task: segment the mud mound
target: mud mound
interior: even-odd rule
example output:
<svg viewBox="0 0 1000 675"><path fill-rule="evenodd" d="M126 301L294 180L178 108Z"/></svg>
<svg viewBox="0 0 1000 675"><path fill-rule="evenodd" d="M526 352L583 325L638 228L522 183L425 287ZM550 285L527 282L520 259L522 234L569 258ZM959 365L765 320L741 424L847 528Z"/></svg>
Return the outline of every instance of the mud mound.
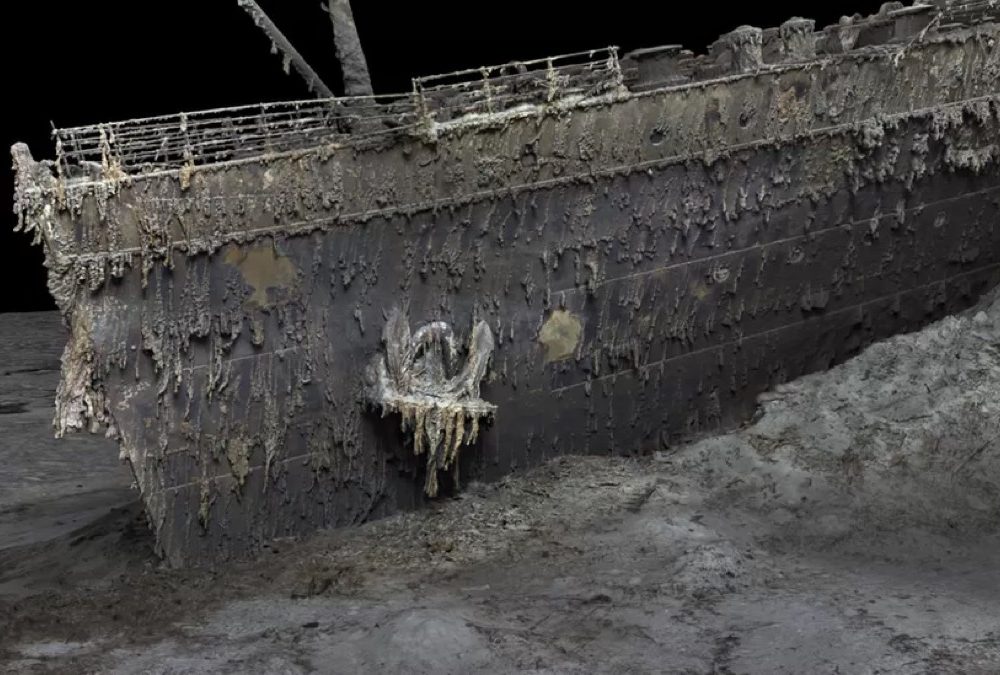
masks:
<svg viewBox="0 0 1000 675"><path fill-rule="evenodd" d="M135 565L150 567L158 564L154 552L154 540L140 503L136 501L125 506L113 508L105 515L82 527L48 541L0 550L0 596L14 599L41 593L50 593L87 584L110 584L115 575L120 575Z"/></svg>
<svg viewBox="0 0 1000 675"><path fill-rule="evenodd" d="M704 487L719 489L713 499L718 506L749 508L787 522L789 535L826 538L876 536L915 527L931 532L972 538L996 529L1000 514L1000 294L995 292L970 313L945 319L918 333L899 336L873 346L858 357L830 371L800 379L762 397L759 421L741 432L704 441L680 452L678 469L701 477Z"/></svg>

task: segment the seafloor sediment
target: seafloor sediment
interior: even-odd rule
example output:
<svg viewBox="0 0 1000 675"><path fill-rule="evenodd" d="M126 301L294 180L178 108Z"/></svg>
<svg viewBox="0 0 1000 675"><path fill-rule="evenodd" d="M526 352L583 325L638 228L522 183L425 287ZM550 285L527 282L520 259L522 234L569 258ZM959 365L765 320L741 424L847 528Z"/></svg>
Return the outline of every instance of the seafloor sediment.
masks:
<svg viewBox="0 0 1000 675"><path fill-rule="evenodd" d="M639 458L562 458L493 485L474 485L456 499L437 502L431 509L272 547L263 559L214 573L160 569L134 507L116 509L82 529L42 542L0 547L0 669L11 672L391 672L424 673L460 672L895 673L991 673L1000 670L1000 377L1000 295L996 292L973 311L875 345L839 368L798 380L764 396L756 422L740 431ZM39 422L36 462L49 455L55 483L73 468ZM17 494L30 519L32 504L8 482L24 480L6 446L2 496ZM34 423L14 413L0 417L3 439L10 424ZM108 449L72 455L82 469Z"/></svg>

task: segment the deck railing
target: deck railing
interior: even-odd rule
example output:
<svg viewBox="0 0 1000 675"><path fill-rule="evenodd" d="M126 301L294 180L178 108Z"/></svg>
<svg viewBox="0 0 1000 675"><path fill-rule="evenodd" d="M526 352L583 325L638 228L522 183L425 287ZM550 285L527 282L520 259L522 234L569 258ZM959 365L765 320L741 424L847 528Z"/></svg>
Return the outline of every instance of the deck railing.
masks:
<svg viewBox="0 0 1000 675"><path fill-rule="evenodd" d="M128 175L154 170L190 167L335 143L348 145L402 130L426 130L430 125L474 113L496 113L527 103L548 103L573 94L596 95L623 85L616 47L610 48L413 79L413 91L405 94L284 102L225 108L54 130L59 166L70 175L88 163L98 165L107 173Z"/></svg>

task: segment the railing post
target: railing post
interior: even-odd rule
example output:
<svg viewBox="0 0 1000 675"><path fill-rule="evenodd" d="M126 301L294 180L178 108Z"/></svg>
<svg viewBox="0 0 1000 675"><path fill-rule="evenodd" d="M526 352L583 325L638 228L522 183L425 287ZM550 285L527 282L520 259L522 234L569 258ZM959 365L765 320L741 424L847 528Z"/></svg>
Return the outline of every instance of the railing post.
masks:
<svg viewBox="0 0 1000 675"><path fill-rule="evenodd" d="M555 70L552 57L547 57L546 62L547 96L547 102L552 103L557 96L558 84L557 74Z"/></svg>
<svg viewBox="0 0 1000 675"><path fill-rule="evenodd" d="M435 142L437 137L434 125L434 120L428 105L421 82L419 78L412 78L414 105L419 120L418 125L420 135L428 142Z"/></svg>
<svg viewBox="0 0 1000 675"><path fill-rule="evenodd" d="M481 67L480 70L483 80L483 87L487 113L493 113L494 111L492 103L492 91L489 78L489 69L485 67Z"/></svg>
<svg viewBox="0 0 1000 675"><path fill-rule="evenodd" d="M608 62L608 67L611 71L614 84L615 91L620 93L625 89L624 76L621 66L617 46L610 46L608 49L609 53Z"/></svg>

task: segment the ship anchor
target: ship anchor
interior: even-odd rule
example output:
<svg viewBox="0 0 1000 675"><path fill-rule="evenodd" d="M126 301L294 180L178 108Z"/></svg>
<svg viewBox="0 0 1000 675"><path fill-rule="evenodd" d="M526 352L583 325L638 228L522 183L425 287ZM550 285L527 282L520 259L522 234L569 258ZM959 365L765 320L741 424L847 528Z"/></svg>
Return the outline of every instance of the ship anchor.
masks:
<svg viewBox="0 0 1000 675"><path fill-rule="evenodd" d="M369 403L382 410L383 417L397 412L401 415L403 432L412 432L414 455L427 455L426 495L433 497L438 493L438 471L452 469L456 484L458 477L458 456L461 445L472 445L477 440L481 419L493 419L497 406L480 399L479 387L488 367L494 347L494 337L486 321L476 322L470 335L464 363L459 367L459 349L451 326L442 320L425 324L411 334L408 318L397 307L389 313L383 332L383 351L375 356L366 373Z"/></svg>

